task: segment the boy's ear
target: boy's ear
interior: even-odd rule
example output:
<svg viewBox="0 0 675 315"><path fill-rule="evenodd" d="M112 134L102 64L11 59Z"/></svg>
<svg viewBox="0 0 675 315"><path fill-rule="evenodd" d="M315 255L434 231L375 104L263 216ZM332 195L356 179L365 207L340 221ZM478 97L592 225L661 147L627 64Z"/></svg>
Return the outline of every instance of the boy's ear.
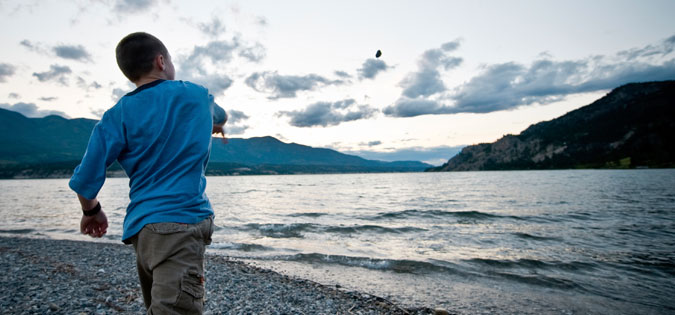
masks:
<svg viewBox="0 0 675 315"><path fill-rule="evenodd" d="M160 71L164 71L166 67L165 59L164 59L163 55L159 54L155 57L154 62L154 66Z"/></svg>

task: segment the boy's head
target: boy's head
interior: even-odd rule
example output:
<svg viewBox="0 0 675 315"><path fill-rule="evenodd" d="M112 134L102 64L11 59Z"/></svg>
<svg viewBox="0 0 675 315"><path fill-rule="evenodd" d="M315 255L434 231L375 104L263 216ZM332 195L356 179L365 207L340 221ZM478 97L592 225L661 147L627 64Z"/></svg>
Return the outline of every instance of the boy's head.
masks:
<svg viewBox="0 0 675 315"><path fill-rule="evenodd" d="M166 69L157 69L163 71L167 70L168 78L172 80L175 73L168 51L162 42L154 36L143 32L136 32L128 35L121 40L116 47L116 57L118 66L126 77L132 82L136 82L144 76L149 74L155 70L155 66L162 67L166 67Z"/></svg>

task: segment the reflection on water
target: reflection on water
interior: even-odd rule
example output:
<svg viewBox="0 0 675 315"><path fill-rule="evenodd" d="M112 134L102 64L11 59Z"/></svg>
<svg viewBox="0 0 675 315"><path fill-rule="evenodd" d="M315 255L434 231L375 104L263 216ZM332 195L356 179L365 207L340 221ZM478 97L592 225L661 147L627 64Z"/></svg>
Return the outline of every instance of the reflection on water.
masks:
<svg viewBox="0 0 675 315"><path fill-rule="evenodd" d="M670 300L675 291L675 170L585 170L581 171L549 171L266 176L209 177L207 193L215 208L217 229L210 251L236 257L291 274L386 296L403 303L445 307L454 311L473 313L494 310L504 313L659 313L675 311L675 303ZM1 180L0 212L5 220L0 225L0 233L61 238L88 239L77 234L80 212L76 197L67 187L67 180ZM106 241L119 242L128 191L126 179L108 179L99 197L111 223Z"/></svg>

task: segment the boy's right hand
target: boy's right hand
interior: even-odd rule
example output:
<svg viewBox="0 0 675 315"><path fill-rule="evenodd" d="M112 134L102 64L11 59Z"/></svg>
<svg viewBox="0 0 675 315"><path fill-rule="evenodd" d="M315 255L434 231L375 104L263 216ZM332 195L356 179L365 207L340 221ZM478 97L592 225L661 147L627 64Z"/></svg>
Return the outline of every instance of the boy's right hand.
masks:
<svg viewBox="0 0 675 315"><path fill-rule="evenodd" d="M92 237L99 238L107 233L108 221L105 213L101 210L96 214L92 216L82 216L80 227L82 233L88 235Z"/></svg>
<svg viewBox="0 0 675 315"><path fill-rule="evenodd" d="M215 125L214 123L212 130L212 134L222 134L223 138L222 140L224 144L227 144L227 138L225 134L224 125Z"/></svg>

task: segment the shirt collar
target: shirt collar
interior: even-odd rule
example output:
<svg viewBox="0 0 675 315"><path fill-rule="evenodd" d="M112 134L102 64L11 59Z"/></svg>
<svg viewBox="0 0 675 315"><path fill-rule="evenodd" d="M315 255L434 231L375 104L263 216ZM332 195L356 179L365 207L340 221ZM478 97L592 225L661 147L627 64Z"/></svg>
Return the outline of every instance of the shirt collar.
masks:
<svg viewBox="0 0 675 315"><path fill-rule="evenodd" d="M147 83L139 87L138 87L133 91L126 94L126 96L131 96L136 94L142 91L155 86L165 81L166 80L160 79Z"/></svg>

